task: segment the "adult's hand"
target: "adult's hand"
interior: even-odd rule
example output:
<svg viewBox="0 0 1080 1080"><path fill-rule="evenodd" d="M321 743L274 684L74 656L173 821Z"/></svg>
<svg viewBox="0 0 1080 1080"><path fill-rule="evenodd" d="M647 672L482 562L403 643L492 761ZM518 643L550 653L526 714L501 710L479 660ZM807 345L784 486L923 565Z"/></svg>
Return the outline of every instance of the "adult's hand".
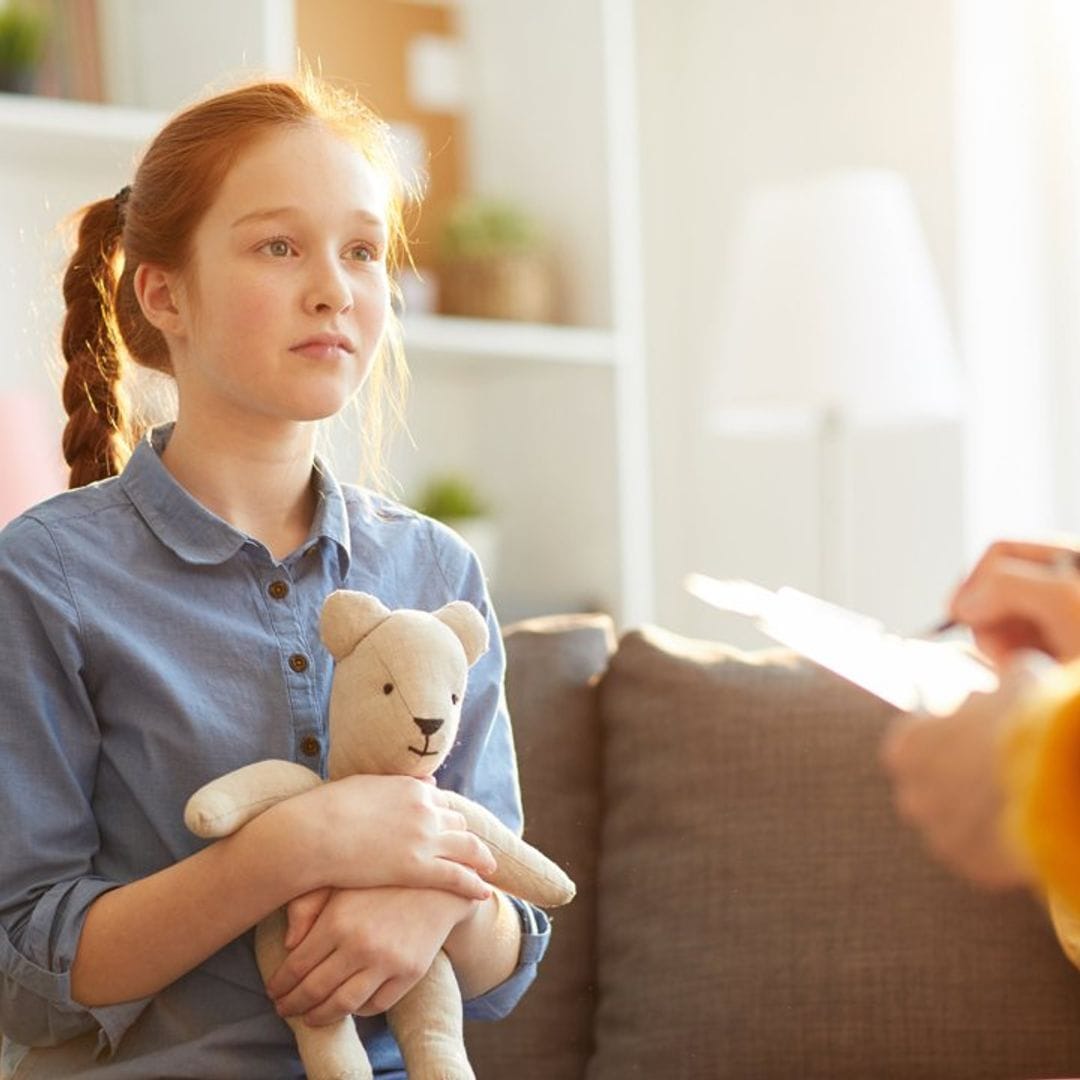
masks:
<svg viewBox="0 0 1080 1080"><path fill-rule="evenodd" d="M950 617L972 629L978 648L1000 667L1020 650L1037 650L1065 663L1080 656L1080 544L1051 544L1002 540L991 545L952 596L949 607Z"/></svg>
<svg viewBox="0 0 1080 1080"><path fill-rule="evenodd" d="M888 731L882 745L881 759L894 784L894 801L899 815L918 830L931 853L946 866L974 883L989 888L1004 888L1029 882L1032 876L1021 851L1006 835L1002 826L1007 797L1002 778L1002 742L1020 695L1029 688L1046 660L1022 653L1009 663L998 691L973 694L953 713L945 716L904 715Z"/></svg>

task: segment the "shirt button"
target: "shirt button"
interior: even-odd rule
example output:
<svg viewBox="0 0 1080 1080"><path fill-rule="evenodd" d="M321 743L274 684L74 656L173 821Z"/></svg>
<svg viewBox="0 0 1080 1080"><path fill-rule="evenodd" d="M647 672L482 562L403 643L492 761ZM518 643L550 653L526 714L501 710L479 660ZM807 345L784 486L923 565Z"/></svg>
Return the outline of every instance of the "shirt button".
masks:
<svg viewBox="0 0 1080 1080"><path fill-rule="evenodd" d="M291 655L288 662L290 667L294 672L301 673L305 672L309 665L308 659L303 655L298 653Z"/></svg>
<svg viewBox="0 0 1080 1080"><path fill-rule="evenodd" d="M318 739L312 735L308 735L303 737L300 743L300 749L305 756L314 757L318 755L320 750L320 744Z"/></svg>
<svg viewBox="0 0 1080 1080"><path fill-rule="evenodd" d="M271 597L277 600L282 600L289 594L289 586L285 581L279 580L275 580L268 586L268 592Z"/></svg>

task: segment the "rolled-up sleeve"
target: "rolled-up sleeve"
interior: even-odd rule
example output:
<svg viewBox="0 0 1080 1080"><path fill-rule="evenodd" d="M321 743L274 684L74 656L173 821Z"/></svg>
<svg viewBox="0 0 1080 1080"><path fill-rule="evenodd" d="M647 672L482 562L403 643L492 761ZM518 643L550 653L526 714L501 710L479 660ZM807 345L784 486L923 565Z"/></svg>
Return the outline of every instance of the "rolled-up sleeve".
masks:
<svg viewBox="0 0 1080 1080"><path fill-rule="evenodd" d="M479 562L474 554L452 533L435 524L433 538L444 575L455 599L469 600L483 614L488 626L489 648L471 669L463 705L458 744L439 775L439 785L449 787L485 806L520 837L523 830L523 815L511 724L504 689L506 659L501 634ZM507 980L465 1004L466 1019L496 1020L509 1014L534 980L550 939L550 922L543 911L515 897L509 897L522 920L522 943L517 967Z"/></svg>
<svg viewBox="0 0 1080 1080"><path fill-rule="evenodd" d="M543 911L514 897L507 897L517 910L522 922L522 934L521 949L517 968L506 980L485 993L464 1003L464 1016L470 1020L499 1020L510 1014L536 977L538 966L546 951L550 940L550 922Z"/></svg>
<svg viewBox="0 0 1080 1080"><path fill-rule="evenodd" d="M115 1047L146 1001L86 1009L71 997L70 971L88 909L100 894L120 884L94 875L93 863L100 842L92 804L101 733L82 678L84 655L79 615L57 546L48 530L32 518L21 517L0 534L0 818L0 1013L0 1028L9 1039L27 1046L51 1045L97 1028L101 1046Z"/></svg>

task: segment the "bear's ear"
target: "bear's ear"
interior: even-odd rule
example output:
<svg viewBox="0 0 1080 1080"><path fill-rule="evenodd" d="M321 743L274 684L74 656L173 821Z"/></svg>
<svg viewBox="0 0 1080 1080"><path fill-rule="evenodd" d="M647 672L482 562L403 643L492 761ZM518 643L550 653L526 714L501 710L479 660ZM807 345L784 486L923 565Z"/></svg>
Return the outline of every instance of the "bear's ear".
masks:
<svg viewBox="0 0 1080 1080"><path fill-rule="evenodd" d="M446 605L434 613L435 617L446 624L460 640L464 648L469 666L473 665L480 656L487 650L489 641L487 624L474 605L466 601L455 601Z"/></svg>
<svg viewBox="0 0 1080 1080"><path fill-rule="evenodd" d="M351 652L359 642L391 613L376 597L366 593L344 590L338 590L329 595L323 605L320 622L320 635L323 642L336 660L341 660Z"/></svg>

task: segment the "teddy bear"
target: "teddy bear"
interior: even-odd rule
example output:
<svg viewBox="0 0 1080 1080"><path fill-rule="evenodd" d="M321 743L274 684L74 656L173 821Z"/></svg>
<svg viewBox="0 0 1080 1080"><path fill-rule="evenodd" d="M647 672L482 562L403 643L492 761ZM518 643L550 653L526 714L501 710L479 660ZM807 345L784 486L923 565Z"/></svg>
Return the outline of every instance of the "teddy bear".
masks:
<svg viewBox="0 0 1080 1080"><path fill-rule="evenodd" d="M320 618L320 637L335 660L329 709L328 780L362 773L430 778L454 746L469 669L489 647L487 625L473 604L456 600L433 612L386 608L375 596L341 589L327 597ZM402 1051L410 1080L474 1080L463 1045L461 995L448 958L441 950L426 975L386 1015ZM311 770L295 762L267 759L228 773L195 791L185 807L185 824L200 838L227 836L274 804L324 782ZM576 887L563 870L508 829L485 808L453 792L445 792L450 806L464 815L470 830L488 846L499 867L487 880L494 886L543 907L559 906L572 900ZM351 1016L334 1024L312 1028L300 1018L289 1018L309 1080L371 1080L372 1071ZM264 919L256 928L255 949L260 971L267 981L284 958L285 914L283 908Z"/></svg>

